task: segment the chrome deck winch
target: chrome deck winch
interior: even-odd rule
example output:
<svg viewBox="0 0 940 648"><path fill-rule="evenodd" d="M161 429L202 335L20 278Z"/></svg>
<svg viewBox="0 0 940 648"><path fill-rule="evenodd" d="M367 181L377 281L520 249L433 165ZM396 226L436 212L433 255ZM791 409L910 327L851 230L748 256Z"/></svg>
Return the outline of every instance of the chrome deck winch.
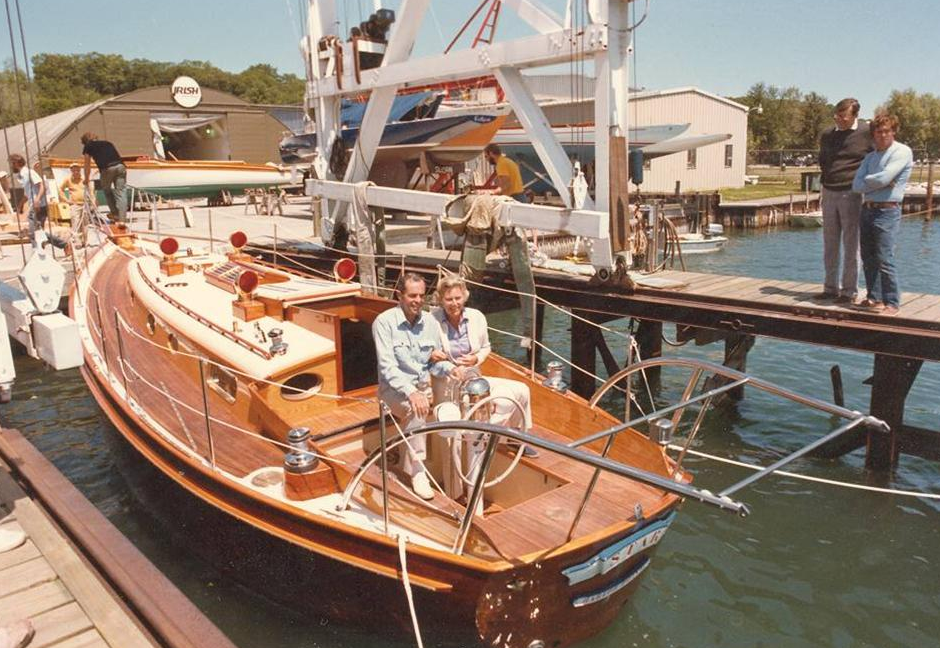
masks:
<svg viewBox="0 0 940 648"><path fill-rule="evenodd" d="M546 368L546 377L543 381L543 385L549 388L562 393L567 392L568 385L564 379L563 372L563 363L557 360L554 360L547 363Z"/></svg>
<svg viewBox="0 0 940 648"><path fill-rule="evenodd" d="M305 473L311 470L317 466L319 462L318 457L309 451L308 445L310 437L310 429L306 427L299 427L289 430L287 437L287 442L291 449L285 454L284 465L285 471L296 473Z"/></svg>

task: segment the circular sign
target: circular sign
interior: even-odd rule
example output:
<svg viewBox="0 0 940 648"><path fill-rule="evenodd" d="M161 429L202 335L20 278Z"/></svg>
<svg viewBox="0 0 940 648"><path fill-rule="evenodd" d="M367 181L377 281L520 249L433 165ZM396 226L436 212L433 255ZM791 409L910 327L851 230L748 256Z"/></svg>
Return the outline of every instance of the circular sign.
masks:
<svg viewBox="0 0 940 648"><path fill-rule="evenodd" d="M202 94L200 85L192 78L187 76L180 76L175 79L171 86L171 96L174 102L180 106L186 108L194 108L200 103Z"/></svg>

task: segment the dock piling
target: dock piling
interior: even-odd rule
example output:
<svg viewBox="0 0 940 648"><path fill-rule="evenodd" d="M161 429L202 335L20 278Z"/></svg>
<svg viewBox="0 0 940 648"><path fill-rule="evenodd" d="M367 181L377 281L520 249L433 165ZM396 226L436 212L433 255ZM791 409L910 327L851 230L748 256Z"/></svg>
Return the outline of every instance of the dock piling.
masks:
<svg viewBox="0 0 940 648"><path fill-rule="evenodd" d="M923 361L882 354L875 354L870 407L870 414L886 422L890 428L889 434L881 434L869 431L867 440L866 457L866 467L875 470L891 470L896 466L899 454L899 441L903 427L904 407L907 395L919 371Z"/></svg>

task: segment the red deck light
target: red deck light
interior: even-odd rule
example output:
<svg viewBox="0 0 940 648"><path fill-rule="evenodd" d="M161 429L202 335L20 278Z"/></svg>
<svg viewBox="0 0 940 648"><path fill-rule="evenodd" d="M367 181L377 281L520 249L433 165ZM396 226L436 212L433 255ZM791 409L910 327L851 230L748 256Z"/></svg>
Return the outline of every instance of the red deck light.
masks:
<svg viewBox="0 0 940 648"><path fill-rule="evenodd" d="M168 257L173 255L179 250L179 242L174 238L168 237L160 240L159 246L162 253Z"/></svg>
<svg viewBox="0 0 940 648"><path fill-rule="evenodd" d="M244 232L240 231L236 231L231 234L229 239L231 244L236 250L240 250L242 248L246 245L248 241L248 237Z"/></svg>
<svg viewBox="0 0 940 648"><path fill-rule="evenodd" d="M250 296L259 285L259 278L257 273L251 270L244 270L239 276L237 281L239 289L246 295Z"/></svg>
<svg viewBox="0 0 940 648"><path fill-rule="evenodd" d="M353 259L347 258L339 259L334 265L333 270L334 277L339 281L345 283L351 281L355 276L357 272L357 264Z"/></svg>

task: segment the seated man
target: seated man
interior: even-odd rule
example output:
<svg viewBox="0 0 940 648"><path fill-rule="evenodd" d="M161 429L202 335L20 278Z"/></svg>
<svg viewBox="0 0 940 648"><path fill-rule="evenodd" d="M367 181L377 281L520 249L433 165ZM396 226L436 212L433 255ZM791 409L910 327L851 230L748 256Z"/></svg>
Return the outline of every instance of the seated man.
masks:
<svg viewBox="0 0 940 648"><path fill-rule="evenodd" d="M431 317L422 310L426 289L425 280L415 273L406 273L401 279L398 293L399 305L380 314L375 320L372 327L378 362L378 398L389 407L394 416L402 420L405 432L424 425L431 408L431 377L462 376L464 370L448 360L438 361L432 360L432 353L440 348L440 331ZM408 438L409 450L405 451L402 468L409 477L415 494L426 500L433 498L433 493L422 463L426 456L426 436Z"/></svg>
<svg viewBox="0 0 940 648"><path fill-rule="evenodd" d="M81 210L85 199L86 187L82 178L81 167L77 162L70 165L70 176L62 181L58 188L59 198L60 202L66 203ZM88 194L93 205L95 199L94 191L89 190Z"/></svg>

